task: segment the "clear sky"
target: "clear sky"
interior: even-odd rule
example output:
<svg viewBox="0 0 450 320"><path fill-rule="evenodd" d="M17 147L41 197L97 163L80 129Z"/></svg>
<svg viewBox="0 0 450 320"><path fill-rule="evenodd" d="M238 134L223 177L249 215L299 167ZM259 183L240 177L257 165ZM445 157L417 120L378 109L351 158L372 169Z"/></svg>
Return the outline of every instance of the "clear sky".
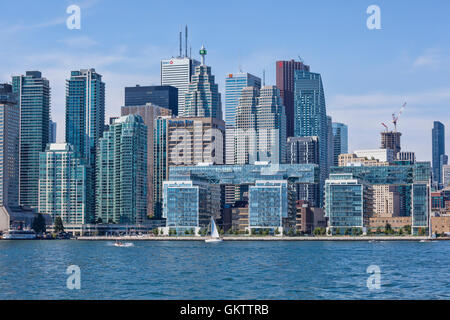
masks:
<svg viewBox="0 0 450 320"><path fill-rule="evenodd" d="M209 52L205 62L211 66L223 96L225 75L240 70L260 76L266 69L266 84L275 84L275 61L301 57L313 70L322 74L326 96L327 110L333 121L343 122L349 125L349 150L379 148L379 133L383 128L380 123L390 121L392 112L397 112L405 100L409 104L399 123L399 129L403 134L403 151L416 151L420 160L431 160L431 130L434 120L441 120L447 127L447 152L450 153L450 76L450 18L450 0L419 1L343 0L315 1L291 0L266 1L234 0L221 1L177 0L166 1L130 0L124 1L102 0L67 1L63 0L15 0L2 3L0 14L0 34L2 46L0 52L0 82L11 82L11 75L24 74L26 70L40 70L50 81L52 89L52 116L58 123L58 141L64 141L65 79L69 79L70 71L94 67L104 78L106 85L107 117L118 115L123 104L125 86L144 85L157 85L160 81L160 60L178 55L179 32L187 24L189 28L189 40L193 56L198 58L198 51L203 43ZM81 6L81 30L70 30L66 27L67 7L72 4ZM381 30L369 30L366 26L367 6L377 4L381 9Z"/></svg>

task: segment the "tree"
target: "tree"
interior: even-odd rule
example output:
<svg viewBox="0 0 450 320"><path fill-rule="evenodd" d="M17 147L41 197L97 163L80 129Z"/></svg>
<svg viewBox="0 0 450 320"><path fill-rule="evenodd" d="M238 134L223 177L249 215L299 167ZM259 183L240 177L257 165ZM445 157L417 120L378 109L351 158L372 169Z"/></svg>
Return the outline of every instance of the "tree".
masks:
<svg viewBox="0 0 450 320"><path fill-rule="evenodd" d="M159 234L159 230L160 229L157 228L153 229L153 234L156 236L160 235Z"/></svg>
<svg viewBox="0 0 450 320"><path fill-rule="evenodd" d="M279 228L276 228L274 232L275 235L279 235L280 233Z"/></svg>
<svg viewBox="0 0 450 320"><path fill-rule="evenodd" d="M407 225L403 227L405 234L411 235L411 225Z"/></svg>
<svg viewBox="0 0 450 320"><path fill-rule="evenodd" d="M39 213L37 217L33 219L32 224L32 229L38 234L44 233L46 230L46 224L45 219L41 213Z"/></svg>
<svg viewBox="0 0 450 320"><path fill-rule="evenodd" d="M336 228L335 231L335 235L340 235L341 233L341 232L340 228Z"/></svg>
<svg viewBox="0 0 450 320"><path fill-rule="evenodd" d="M64 231L64 227L62 219L59 216L55 218L54 225L54 232L57 233L63 233Z"/></svg>

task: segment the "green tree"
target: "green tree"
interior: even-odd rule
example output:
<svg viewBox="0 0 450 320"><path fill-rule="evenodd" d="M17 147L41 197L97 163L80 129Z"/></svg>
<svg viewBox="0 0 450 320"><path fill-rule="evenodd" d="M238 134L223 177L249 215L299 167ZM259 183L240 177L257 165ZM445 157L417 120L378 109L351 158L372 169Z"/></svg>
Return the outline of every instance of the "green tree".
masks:
<svg viewBox="0 0 450 320"><path fill-rule="evenodd" d="M340 228L336 228L335 231L335 235L340 235L341 233L341 232Z"/></svg>
<svg viewBox="0 0 450 320"><path fill-rule="evenodd" d="M37 217L33 219L32 224L32 229L38 234L44 233L46 230L46 224L45 219L41 213L39 213Z"/></svg>
<svg viewBox="0 0 450 320"><path fill-rule="evenodd" d="M380 227L379 226L376 230L376 234L381 234L382 232Z"/></svg>
<svg viewBox="0 0 450 320"><path fill-rule="evenodd" d="M56 233L60 233L64 232L64 227L62 219L59 216L55 218L54 225L54 232Z"/></svg>
<svg viewBox="0 0 450 320"><path fill-rule="evenodd" d="M160 235L159 234L159 230L160 229L157 228L153 229L153 234L156 236Z"/></svg>
<svg viewBox="0 0 450 320"><path fill-rule="evenodd" d="M403 227L405 234L410 235L411 235L411 225L407 225Z"/></svg>

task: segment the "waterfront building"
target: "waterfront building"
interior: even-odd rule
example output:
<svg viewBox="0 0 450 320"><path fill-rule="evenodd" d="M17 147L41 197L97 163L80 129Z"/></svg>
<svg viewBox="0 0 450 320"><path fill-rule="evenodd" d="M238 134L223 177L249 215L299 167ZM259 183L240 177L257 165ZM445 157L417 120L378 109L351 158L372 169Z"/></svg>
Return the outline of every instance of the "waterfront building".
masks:
<svg viewBox="0 0 450 320"><path fill-rule="evenodd" d="M236 125L236 116L237 110L243 89L247 87L254 87L260 89L261 87L261 79L251 74L242 72L228 75L225 80L225 114L224 118L226 127L226 164L235 164L235 137L234 132Z"/></svg>
<svg viewBox="0 0 450 320"><path fill-rule="evenodd" d="M339 155L348 153L348 126L342 123L334 122L332 123L333 137L333 165L335 166L339 166Z"/></svg>
<svg viewBox="0 0 450 320"><path fill-rule="evenodd" d="M322 208L312 207L308 201L302 200L297 200L295 208L296 212L295 223L295 231L303 234L307 234L312 235L316 228L321 228L325 229L327 226L326 220L324 215L324 211Z"/></svg>
<svg viewBox="0 0 450 320"><path fill-rule="evenodd" d="M328 153L329 149L328 144L328 121L326 111L325 95L320 73L315 73L305 70L296 70L294 73L295 86L294 97L294 130L295 136L303 137L304 136L319 136L319 144L321 187L323 187L325 180L328 176L329 162Z"/></svg>
<svg viewBox="0 0 450 320"><path fill-rule="evenodd" d="M446 188L450 187L450 165L444 165L442 168L442 174L443 178L442 179L443 183L443 187Z"/></svg>
<svg viewBox="0 0 450 320"><path fill-rule="evenodd" d="M287 137L293 137L294 135L295 106L294 102L295 82L294 75L296 70L305 71L310 72L310 67L301 62L291 60L289 61L276 61L276 87L280 90L280 94L285 110L287 122L286 123L286 131Z"/></svg>
<svg viewBox="0 0 450 320"><path fill-rule="evenodd" d="M440 188L442 185L442 166L447 164L445 153L445 127L440 121L435 121L434 126L432 130L432 159L433 181L435 188Z"/></svg>
<svg viewBox="0 0 450 320"><path fill-rule="evenodd" d="M195 67L195 72L192 78L185 96L185 101L184 112L180 115L184 117L209 117L221 120L222 116L221 96L218 89L218 84L215 83L215 78L211 72L211 67L205 65L206 50L203 46L199 53L202 55L202 62L200 66Z"/></svg>
<svg viewBox="0 0 450 320"><path fill-rule="evenodd" d="M401 228L404 233L404 230L410 227L412 223L411 217L401 217L395 216L397 217L370 217L368 224L368 230L374 233L379 230L384 232L387 225L390 225L391 229L398 232Z"/></svg>
<svg viewBox="0 0 450 320"><path fill-rule="evenodd" d="M185 108L185 98L187 93L196 67L200 65L198 61L189 57L179 57L175 58L167 59L161 61L161 86L171 86L177 88L178 92L178 115L183 116Z"/></svg>
<svg viewBox="0 0 450 320"><path fill-rule="evenodd" d="M82 69L79 71L72 71L70 79L66 80L66 128L65 132L66 138L66 142L71 144L79 155L86 160L86 164L91 165L95 168L95 154L98 141L104 131L105 115L105 84L102 80L102 76L93 69Z"/></svg>
<svg viewBox="0 0 450 320"><path fill-rule="evenodd" d="M256 230L268 229L279 234L283 234L283 229L290 214L294 213L291 210L289 200L291 200L289 195L288 184L286 180L279 181L273 180L267 180L265 181L256 181L254 186L249 186L249 230L257 229Z"/></svg>
<svg viewBox="0 0 450 320"><path fill-rule="evenodd" d="M171 110L169 109L160 107L151 103L147 103L143 105L125 106L121 107L121 115L125 116L133 114L141 116L147 128L147 215L150 217L154 217L154 194L153 190L154 182L154 162L155 156L154 129L155 120L159 117L171 116Z"/></svg>
<svg viewBox="0 0 450 320"><path fill-rule="evenodd" d="M125 87L125 107L138 106L144 106L147 104L155 105L170 110L172 115L177 116L178 114L178 89L175 87L167 85L161 86L143 86L137 85L134 87ZM147 127L149 125L146 123Z"/></svg>
<svg viewBox="0 0 450 320"><path fill-rule="evenodd" d="M358 196L350 186L348 191L344 190L337 190L335 195L333 189L326 189L326 201L325 205L330 223L329 228L349 228L350 224L341 224L340 220L334 218L339 218L342 211L346 211L346 205L355 210L350 210L346 213L354 215L356 211L363 214L363 220L357 220L367 222L366 218L373 217L373 203L374 199L373 190L377 186L386 186L395 187L394 192L398 193L400 206L398 210L398 216L405 217L411 217L412 221L412 230L413 234L418 234L427 230L429 225L428 223L430 212L430 190L431 166L429 162L417 162L414 164L379 166L357 166L335 167L331 168L330 184L342 184L338 180L344 177L342 180L351 180L349 184L358 185ZM364 190L363 185L367 186L367 192L360 193ZM363 207L359 202L363 199ZM397 215L395 208L392 213ZM341 205L337 199L342 199ZM366 227L363 223L362 228ZM346 203L347 200L352 203Z"/></svg>
<svg viewBox="0 0 450 320"><path fill-rule="evenodd" d="M44 152L40 152L39 201L39 212L51 215L53 222L56 217L61 217L64 224L81 225L94 222L93 202L94 200L90 191L91 177L91 168L85 165L84 160L80 158L71 145L67 143L49 144Z"/></svg>
<svg viewBox="0 0 450 320"><path fill-rule="evenodd" d="M0 171L0 207L4 206L13 207L18 205L19 183L19 138L20 110L18 105L17 96L13 92L11 84L0 84Z"/></svg>
<svg viewBox="0 0 450 320"><path fill-rule="evenodd" d="M384 131L386 132L381 132L381 149L389 149L393 150L394 154L394 158L396 158L398 153L401 151L401 138L402 134L400 132L394 131Z"/></svg>
<svg viewBox="0 0 450 320"><path fill-rule="evenodd" d="M294 164L315 164L319 165L320 160L319 149L319 138L314 136L315 137L289 137L287 140L287 163ZM314 207L318 207L320 204L320 190L318 185L295 185L295 200L305 200Z"/></svg>
<svg viewBox="0 0 450 320"><path fill-rule="evenodd" d="M147 129L141 116L133 114L121 117L115 121L99 140L98 151L97 171L96 198L96 216L106 223L131 224L144 224L147 219Z"/></svg>
<svg viewBox="0 0 450 320"><path fill-rule="evenodd" d="M44 151L48 142L49 136L50 106L50 85L48 80L42 77L41 71L27 71L25 76L13 76L12 83L13 92L17 95L20 112L20 130L19 165L19 205L34 209L38 209L39 195L39 154Z"/></svg>
<svg viewBox="0 0 450 320"><path fill-rule="evenodd" d="M448 215L444 215L431 217L432 233L435 234L441 234L439 235L446 234L450 234L450 214L446 214Z"/></svg>
<svg viewBox="0 0 450 320"><path fill-rule="evenodd" d="M378 160L379 162L383 162L392 163L394 160L394 153L392 149L375 149L373 150L355 150L354 153L358 158L365 158L369 160Z"/></svg>

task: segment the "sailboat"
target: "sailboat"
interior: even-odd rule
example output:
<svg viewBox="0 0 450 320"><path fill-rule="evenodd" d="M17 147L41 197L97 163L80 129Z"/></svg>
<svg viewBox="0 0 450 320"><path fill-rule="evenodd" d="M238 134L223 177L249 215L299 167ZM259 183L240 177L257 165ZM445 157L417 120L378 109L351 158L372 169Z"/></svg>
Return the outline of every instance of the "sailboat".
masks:
<svg viewBox="0 0 450 320"><path fill-rule="evenodd" d="M211 217L211 238L207 239L204 240L206 241L204 242L209 243L219 242L224 241L220 238L218 230L213 217Z"/></svg>

